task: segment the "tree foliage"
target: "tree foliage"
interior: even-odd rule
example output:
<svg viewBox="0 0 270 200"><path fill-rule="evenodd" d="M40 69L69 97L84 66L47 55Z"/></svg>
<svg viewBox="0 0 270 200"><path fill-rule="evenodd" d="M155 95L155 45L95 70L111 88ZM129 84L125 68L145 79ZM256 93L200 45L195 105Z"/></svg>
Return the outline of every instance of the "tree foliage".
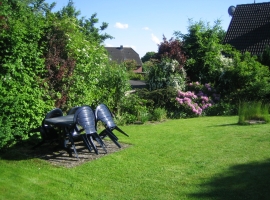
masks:
<svg viewBox="0 0 270 200"><path fill-rule="evenodd" d="M147 56L152 58L144 63L144 68L148 73L147 77L147 81L150 91L169 87L170 86L176 89L183 89L186 79L186 73L183 67L186 60L186 57L182 49L182 43L180 40L176 40L172 38L168 41L164 35L163 37L163 42L159 45L158 52L154 55L149 53ZM147 57L144 58L147 59Z"/></svg>
<svg viewBox="0 0 270 200"><path fill-rule="evenodd" d="M117 108L119 103L128 89L128 83L124 68L118 65L111 68L105 48L100 43L107 37L99 32L107 27L103 24L101 28L95 28L97 20L95 15L89 21L77 18L76 9L72 7L72 1L60 12L53 13L51 10L55 4L48 5L44 0L4 0L1 1L0 28L0 76L1 80L0 85L0 104L1 108L0 125L0 148L6 147L13 144L15 141L27 138L27 133L30 129L38 127L46 113L55 107L61 108L64 112L71 107L78 105L91 105L102 102L108 104L108 106Z"/></svg>
<svg viewBox="0 0 270 200"><path fill-rule="evenodd" d="M5 28L1 29L0 40L1 45L0 52L0 76L1 80L0 85L0 105L1 109L0 124L0 148L12 144L15 140L19 140L26 137L26 131L38 125L39 125L45 111L53 107L53 103L51 99L47 94L47 87L43 77L44 71L44 60L42 57L42 51L44 47L42 40L43 35L43 31L47 25L43 15L38 12L32 12L32 10L25 1L13 1L3 0L1 7L2 14L5 20L2 24Z"/></svg>
<svg viewBox="0 0 270 200"><path fill-rule="evenodd" d="M258 59L260 63L269 67L269 71L270 69L270 47L268 46L266 46L266 47L262 54L260 55L259 55Z"/></svg>
<svg viewBox="0 0 270 200"><path fill-rule="evenodd" d="M231 104L237 105L240 100L262 100L269 99L269 70L258 62L256 57L251 56L249 53L242 54L227 44L222 44L225 32L221 28L220 21L215 21L214 26L210 26L209 23L205 23L201 21L194 23L191 19L190 21L187 34L183 34L180 32L175 32L174 35L183 42L183 48L188 58L184 67L186 70L189 81L195 82L197 81L203 83L211 83L218 91L221 95L223 101L229 102Z"/></svg>
<svg viewBox="0 0 270 200"><path fill-rule="evenodd" d="M144 63L151 60L151 59L155 59L156 52L147 52L141 59L142 62Z"/></svg>
<svg viewBox="0 0 270 200"><path fill-rule="evenodd" d="M61 9L61 10L56 13L56 15L59 19L67 17L72 18L74 18L78 20L78 24L85 37L90 41L91 40L97 41L100 43L104 42L107 39L112 39L114 38L110 35L106 33L101 33L101 31L103 31L107 28L109 24L105 22L102 22L101 26L97 29L96 25L99 21L97 17L97 13L92 14L90 18L86 19L85 17L79 18L80 14L81 14L79 10L76 10L73 0L69 0L68 4Z"/></svg>
<svg viewBox="0 0 270 200"><path fill-rule="evenodd" d="M64 29L63 23L59 20L60 23L52 24L47 31L45 36L49 39L46 43L46 49L44 49L45 65L46 70L45 77L45 81L49 87L49 93L51 97L55 100L55 107L60 108L65 106L67 100L70 87L74 82L69 79L73 74L76 63L76 59L68 55L68 50L66 47L68 43L67 30Z"/></svg>
<svg viewBox="0 0 270 200"><path fill-rule="evenodd" d="M164 58L168 58L172 60L176 60L179 64L179 70L184 65L186 61L186 57L184 52L183 49L183 43L179 40L171 38L169 41L164 35L163 38L163 43L162 41L158 48L158 53L156 54L156 58L160 60L161 60Z"/></svg>
<svg viewBox="0 0 270 200"><path fill-rule="evenodd" d="M177 30L174 34L179 40L183 41L183 50L188 58L185 64L187 75L190 81L194 82L198 81L202 83L213 82L216 80L215 70L220 68L220 64L219 59L221 55L221 51L223 50L222 41L226 32L220 27L221 21L216 20L213 26L208 23L202 21L194 22L190 19L189 21L188 32L187 34L183 34Z"/></svg>
<svg viewBox="0 0 270 200"><path fill-rule="evenodd" d="M172 60L163 58L161 62L157 62L155 66L150 68L150 70L148 74L148 79L147 81L149 88L150 91L169 87L170 86L175 88L176 89L183 89L186 81L186 74L183 68L182 67L180 71L178 68L179 68L179 64L176 60Z"/></svg>
<svg viewBox="0 0 270 200"><path fill-rule="evenodd" d="M237 51L232 51L230 54L231 58L230 58L230 64L226 67L223 68L223 72L221 75L217 86L222 93L223 98L230 99L233 103L237 103L241 100L264 100L269 99L270 89L269 85L270 81L270 75L268 67L261 64L257 61L256 57L252 57L249 52L242 54Z"/></svg>

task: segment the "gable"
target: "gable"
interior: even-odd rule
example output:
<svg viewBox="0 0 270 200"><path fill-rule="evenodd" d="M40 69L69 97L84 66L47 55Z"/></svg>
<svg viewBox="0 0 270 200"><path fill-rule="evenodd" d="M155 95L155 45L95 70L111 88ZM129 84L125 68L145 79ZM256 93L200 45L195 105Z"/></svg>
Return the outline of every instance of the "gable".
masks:
<svg viewBox="0 0 270 200"><path fill-rule="evenodd" d="M105 47L108 52L109 55L111 59L115 61L120 64L122 62L126 60L135 60L137 64L137 66L142 66L142 62L140 58L138 53L135 52L132 48L128 47L125 47L122 46L118 47Z"/></svg>
<svg viewBox="0 0 270 200"><path fill-rule="evenodd" d="M242 52L249 51L253 55L260 55L268 44L270 47L270 3L255 3L253 4L249 4L237 5L236 7L229 26L225 37L224 42L233 46L238 50Z"/></svg>

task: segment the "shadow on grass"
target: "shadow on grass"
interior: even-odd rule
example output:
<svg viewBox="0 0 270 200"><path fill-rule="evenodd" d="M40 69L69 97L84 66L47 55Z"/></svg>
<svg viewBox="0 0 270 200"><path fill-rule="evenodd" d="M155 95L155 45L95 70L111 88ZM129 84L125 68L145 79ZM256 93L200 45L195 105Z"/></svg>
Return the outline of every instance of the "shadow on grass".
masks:
<svg viewBox="0 0 270 200"><path fill-rule="evenodd" d="M237 123L225 124L221 124L209 126L210 127L219 127L234 126L247 126L258 125L262 125L266 123L251 123L253 122L249 123L248 122L246 123L241 124Z"/></svg>
<svg viewBox="0 0 270 200"><path fill-rule="evenodd" d="M218 175L205 183L199 185L204 192L192 194L190 196L200 199L208 199L231 200L238 200L242 199L255 200L270 200L270 159L263 162L257 162L233 166L228 169L227 172Z"/></svg>
<svg viewBox="0 0 270 200"><path fill-rule="evenodd" d="M13 146L0 153L0 159L15 161L32 159L35 158L41 159L47 161L52 164L58 166L63 166L68 168L77 166L85 162L88 162L118 151L122 150L132 145L120 143L121 145L121 149L117 147L114 143L109 140L103 140L106 146L107 154L103 149L103 148L97 144L96 145L99 152L98 156L93 150L90 153L81 140L75 141L75 143L79 159L75 157L74 152L71 157L65 149L61 148L56 142L52 143L45 143L38 147L34 149L32 148L39 142L37 141L28 140L26 141L20 142Z"/></svg>
<svg viewBox="0 0 270 200"><path fill-rule="evenodd" d="M33 149L34 146L40 142L40 140L26 140L24 141L20 141L16 144L1 151L1 155L0 157L5 160L24 160L34 158L41 158L45 156L45 155L52 154L57 151L62 150L64 148L60 148L57 143L54 142L48 143L47 142Z"/></svg>
<svg viewBox="0 0 270 200"><path fill-rule="evenodd" d="M229 124L223 124L215 125L215 127L228 126L240 126L240 124L236 123L233 123Z"/></svg>

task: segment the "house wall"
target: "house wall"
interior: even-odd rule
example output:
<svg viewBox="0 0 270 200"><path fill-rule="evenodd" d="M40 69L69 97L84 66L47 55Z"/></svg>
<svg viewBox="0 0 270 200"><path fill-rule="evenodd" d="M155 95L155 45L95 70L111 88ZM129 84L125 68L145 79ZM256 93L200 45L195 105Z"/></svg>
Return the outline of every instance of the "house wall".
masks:
<svg viewBox="0 0 270 200"><path fill-rule="evenodd" d="M142 71L142 66L138 66L136 70L133 70L133 72L137 73L141 73Z"/></svg>

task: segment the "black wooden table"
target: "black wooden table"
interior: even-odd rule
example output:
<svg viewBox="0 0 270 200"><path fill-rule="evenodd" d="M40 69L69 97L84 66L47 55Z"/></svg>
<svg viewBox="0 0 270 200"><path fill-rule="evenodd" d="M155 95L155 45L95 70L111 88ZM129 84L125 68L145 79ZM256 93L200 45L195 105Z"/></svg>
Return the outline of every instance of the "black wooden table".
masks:
<svg viewBox="0 0 270 200"><path fill-rule="evenodd" d="M49 124L62 127L68 127L73 125L74 123L74 119L73 121L74 115L67 115L65 116L55 117L53 118L45 119L45 123L48 124Z"/></svg>
<svg viewBox="0 0 270 200"><path fill-rule="evenodd" d="M64 131L65 136L64 137L68 136L69 137L68 140L64 139L63 144L64 142L63 148L68 152L70 156L72 155L71 151L67 146L67 141L71 140L72 146L74 151L76 155L77 158L78 156L78 155L76 151L75 145L70 132L70 128L74 126L75 125L74 118L74 114L70 114L72 115L69 115L57 117L45 119L45 124L49 124L54 126L62 128Z"/></svg>

